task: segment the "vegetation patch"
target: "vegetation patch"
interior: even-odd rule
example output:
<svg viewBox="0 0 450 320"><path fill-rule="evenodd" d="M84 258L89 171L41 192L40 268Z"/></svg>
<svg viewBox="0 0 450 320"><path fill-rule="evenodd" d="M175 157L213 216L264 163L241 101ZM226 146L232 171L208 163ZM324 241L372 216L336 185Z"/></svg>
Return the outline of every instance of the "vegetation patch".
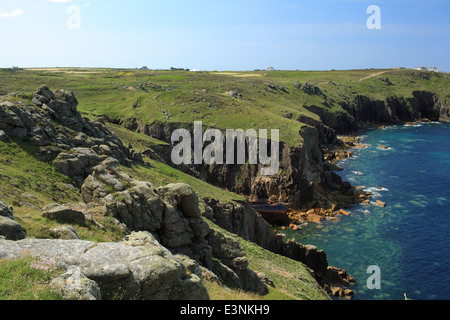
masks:
<svg viewBox="0 0 450 320"><path fill-rule="evenodd" d="M55 262L51 261L37 260L28 257L20 260L0 260L0 300L62 300L67 299L59 292L51 289L49 286L50 281L58 275L62 273L62 270L58 269Z"/></svg>

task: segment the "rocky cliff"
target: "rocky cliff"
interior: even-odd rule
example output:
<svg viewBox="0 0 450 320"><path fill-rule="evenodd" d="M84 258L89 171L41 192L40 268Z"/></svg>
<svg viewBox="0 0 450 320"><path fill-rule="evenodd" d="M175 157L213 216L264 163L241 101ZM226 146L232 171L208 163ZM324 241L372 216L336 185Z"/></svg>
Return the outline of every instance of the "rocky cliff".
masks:
<svg viewBox="0 0 450 320"><path fill-rule="evenodd" d="M304 105L302 107L318 116L319 120L302 113L297 120L305 125L298 130L303 142L299 145L291 147L282 142L280 146L280 169L278 173L269 177L259 175L261 166L253 165L213 165L175 166L170 159L170 148L157 148L144 152L149 156L217 186L245 196L248 200L267 199L274 195L281 201L289 203L293 209L304 210L320 207L345 207L349 204L357 202L359 194L354 192L349 184L342 181L325 160L333 159L334 155L345 153L345 147L338 135L355 133L360 129L376 125L395 124L423 120L425 121L450 120L450 107L436 94L425 91L414 91L411 98L390 96L383 100L375 100L363 95L356 94L349 100L334 102L337 107L332 109L326 106ZM160 140L171 143L171 133L176 129L183 127L192 132L192 126L180 123L145 123L135 118L130 118L121 123L129 129L135 130ZM341 111L337 110L340 105Z"/></svg>
<svg viewBox="0 0 450 320"><path fill-rule="evenodd" d="M63 173L78 180L80 186L90 173L93 167L111 155L124 165L134 160L140 160L139 155L125 147L117 136L106 128L103 123L83 118L77 110L78 102L72 92L61 90L52 91L46 86L42 86L34 95L32 100L35 105L28 105L22 102L0 102L0 130L4 132L4 139L13 138L20 138L38 147L38 158L45 161L54 160L55 167Z"/></svg>
<svg viewBox="0 0 450 320"><path fill-rule="evenodd" d="M407 98L395 96L386 97L386 100L374 100L368 97L361 95L356 95L351 103L347 102L340 102L341 106L346 112L332 112L323 107L313 106L303 106L308 110L317 114L320 118L322 123L333 130L338 134L348 134L371 125L381 124L386 125L426 120L435 121L450 121L450 107L439 97L433 93L425 91L414 91L411 98Z"/></svg>
<svg viewBox="0 0 450 320"><path fill-rule="evenodd" d="M346 183L324 163L323 148L327 146L334 146L343 147L343 143L338 139L334 130L317 122L302 126L299 132L303 142L299 146L291 147L284 142L280 142L280 167L277 173L271 176L264 176L260 174L263 165L240 164L208 165L174 165L170 157L172 148L152 148L142 153L156 160L161 161L182 171L214 185L245 196L249 201L257 201L275 196L279 201L288 202L293 209L309 209L313 207L329 207L333 205L346 206L357 201L357 195L352 191L350 186ZM153 137L171 143L171 131L177 126L173 123L166 126L159 124L145 125L135 118L123 123L129 130L137 130ZM193 130L188 126L180 125L188 130Z"/></svg>

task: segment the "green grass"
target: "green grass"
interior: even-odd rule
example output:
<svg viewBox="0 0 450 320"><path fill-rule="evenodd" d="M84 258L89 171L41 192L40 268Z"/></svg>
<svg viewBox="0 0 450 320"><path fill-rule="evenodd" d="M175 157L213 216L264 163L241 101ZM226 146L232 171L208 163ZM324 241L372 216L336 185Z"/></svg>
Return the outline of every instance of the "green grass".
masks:
<svg viewBox="0 0 450 320"><path fill-rule="evenodd" d="M58 173L51 163L43 162L36 159L37 153L37 148L19 138L9 142L0 142L0 177L2 181L0 185L0 195L11 204L19 204L26 201L27 204L40 207L53 202L70 202L82 200L79 192L74 192L73 187L75 182L66 176ZM24 194L29 194L29 196L24 196Z"/></svg>
<svg viewBox="0 0 450 320"><path fill-rule="evenodd" d="M65 298L61 293L50 289L48 284L52 279L63 271L57 269L53 263L31 259L30 257L18 260L0 260L0 300L64 300Z"/></svg>

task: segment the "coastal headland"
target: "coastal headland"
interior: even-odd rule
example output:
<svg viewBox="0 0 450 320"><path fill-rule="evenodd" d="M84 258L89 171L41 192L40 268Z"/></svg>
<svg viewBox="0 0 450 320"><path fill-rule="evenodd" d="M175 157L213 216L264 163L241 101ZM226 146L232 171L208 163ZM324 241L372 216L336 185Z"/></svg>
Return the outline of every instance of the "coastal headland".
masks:
<svg viewBox="0 0 450 320"><path fill-rule="evenodd" d="M326 218L338 221L339 216L350 214L346 209L350 204L370 202L373 195L362 186L353 186L339 176L338 161L352 156L352 149L365 147L358 137L358 131L364 128L422 121L450 121L449 74L412 70L283 71L228 72L193 72L177 70L53 69L0 70L0 177L0 213L0 267L28 252L29 258L53 263L60 273L51 279L51 285L72 299L217 299L228 294L229 288L244 291L242 299L327 299L331 297L352 298L351 284L358 281L337 266L329 266L324 252L318 248L280 237L252 206L254 202L271 201L288 204L289 210L287 227L296 228L302 221L319 222ZM181 129L193 134L195 121L202 121L205 130L279 130L279 167L275 174L263 175L264 164L245 161L232 164L172 163L172 132ZM390 205L379 201L378 206Z"/></svg>

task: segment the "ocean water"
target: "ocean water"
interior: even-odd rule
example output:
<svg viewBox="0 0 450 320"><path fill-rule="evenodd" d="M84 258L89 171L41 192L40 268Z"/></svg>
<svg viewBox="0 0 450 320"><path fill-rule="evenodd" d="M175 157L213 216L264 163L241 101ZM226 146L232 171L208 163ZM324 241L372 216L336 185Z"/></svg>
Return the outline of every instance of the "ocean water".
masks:
<svg viewBox="0 0 450 320"><path fill-rule="evenodd" d="M387 207L381 208L374 205L355 205L350 208L351 216L342 216L338 222L326 221L320 225L311 223L303 226L301 231L281 231L303 244L311 244L325 251L330 265L343 268L356 278L357 284L351 288L355 291L354 300L404 300L404 295L413 300L450 300L450 124L442 123L428 123L415 126L396 126L386 129L369 130L363 133L363 142L370 145L367 149L355 150L355 156L339 163L344 169L340 175L355 186L364 186L376 193L373 202L377 199L387 203ZM369 266L379 266L380 289L369 289L368 283L374 283L372 279L373 273L368 273ZM388 146L388 150L380 149L379 145Z"/></svg>

